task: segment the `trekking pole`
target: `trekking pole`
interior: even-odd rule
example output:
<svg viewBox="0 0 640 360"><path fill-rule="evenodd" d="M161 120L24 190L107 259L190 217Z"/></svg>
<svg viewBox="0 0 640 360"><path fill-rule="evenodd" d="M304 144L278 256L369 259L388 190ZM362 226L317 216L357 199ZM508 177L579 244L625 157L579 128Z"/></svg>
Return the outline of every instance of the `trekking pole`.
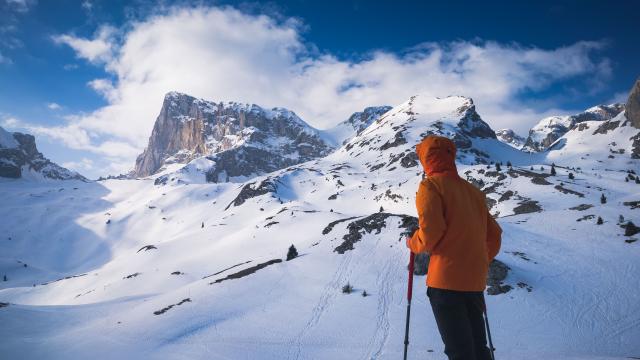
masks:
<svg viewBox="0 0 640 360"><path fill-rule="evenodd" d="M407 352L409 341L409 326L411 305L413 282L414 263L415 255L412 251L410 254L408 286L407 299L408 300L407 307L406 324L404 346L404 360L408 359L407 358Z"/></svg>
<svg viewBox="0 0 640 360"><path fill-rule="evenodd" d="M484 297L484 293L483 295L483 308L485 323L489 344L490 351L491 357L492 360L495 360L494 351L489 324L487 313L486 304Z"/></svg>

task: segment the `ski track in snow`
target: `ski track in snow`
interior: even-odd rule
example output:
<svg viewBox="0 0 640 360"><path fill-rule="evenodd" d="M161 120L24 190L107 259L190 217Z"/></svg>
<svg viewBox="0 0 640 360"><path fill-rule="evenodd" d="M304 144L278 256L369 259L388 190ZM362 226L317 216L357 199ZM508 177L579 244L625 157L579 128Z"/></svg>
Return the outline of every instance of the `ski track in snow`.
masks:
<svg viewBox="0 0 640 360"><path fill-rule="evenodd" d="M382 354L388 340L390 329L389 308L393 300L393 282L397 276L397 271L393 271L399 267L397 256L392 256L385 264L379 268L376 285L379 290L377 311L378 317L375 329L375 333L372 337L371 342L367 345L367 349L370 349L368 354L361 359L365 360L378 359Z"/></svg>
<svg viewBox="0 0 640 360"><path fill-rule="evenodd" d="M340 262L331 279L324 288L320 296L318 301L312 310L310 317L301 331L290 342L290 348L295 352L287 357L290 359L301 359L301 355L305 338L308 333L318 324L322 316L330 305L332 301L340 292L341 287L348 276L353 251L349 251L339 256L343 257Z"/></svg>

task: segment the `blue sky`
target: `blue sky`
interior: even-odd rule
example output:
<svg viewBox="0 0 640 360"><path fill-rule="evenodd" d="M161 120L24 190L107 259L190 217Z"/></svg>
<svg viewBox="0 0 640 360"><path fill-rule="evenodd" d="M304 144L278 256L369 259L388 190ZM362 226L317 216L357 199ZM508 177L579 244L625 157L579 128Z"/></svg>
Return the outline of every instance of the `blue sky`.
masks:
<svg viewBox="0 0 640 360"><path fill-rule="evenodd" d="M127 171L132 167L136 155L143 149L166 91L176 90L213 100L231 100L288 107L317 128L329 127L368 105L398 104L416 92L439 96L458 94L473 97L483 118L495 128L511 127L525 136L527 129L543 116L576 112L600 103L624 100L626 93L640 73L640 46L636 46L640 26L634 17L640 12L640 3L633 1L583 1L491 2L363 1L199 2L0 0L0 126L16 131L35 133L40 150L53 160L93 177Z"/></svg>

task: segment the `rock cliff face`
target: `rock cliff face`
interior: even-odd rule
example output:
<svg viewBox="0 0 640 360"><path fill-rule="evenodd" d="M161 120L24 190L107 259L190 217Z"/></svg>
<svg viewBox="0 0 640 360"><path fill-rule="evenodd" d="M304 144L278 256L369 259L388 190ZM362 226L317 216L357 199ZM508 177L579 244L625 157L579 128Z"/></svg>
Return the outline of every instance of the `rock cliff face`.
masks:
<svg viewBox="0 0 640 360"><path fill-rule="evenodd" d="M259 106L232 102L218 103L203 100L181 93L171 92L166 95L159 115L154 126L147 148L137 159L134 172L134 176L147 176L158 172L165 164L178 163L185 164L195 159L205 156L216 163L215 169L206 172L208 181L217 181L218 175L235 176L248 176L252 174L277 170L279 167L291 165L325 155L332 149L323 141L316 130L300 119L295 113L283 108L264 109Z"/></svg>
<svg viewBox="0 0 640 360"><path fill-rule="evenodd" d="M640 128L640 79L638 79L632 89L627 102L626 107L625 114L627 118L635 128Z"/></svg>
<svg viewBox="0 0 640 360"><path fill-rule="evenodd" d="M524 146L526 139L517 134L511 129L502 129L495 132L498 139L504 143L513 147L517 149L521 149L523 145Z"/></svg>
<svg viewBox="0 0 640 360"><path fill-rule="evenodd" d="M524 146L523 150L531 152L538 152L547 150L554 142L580 123L588 121L606 121L615 117L625 109L624 104L613 104L609 105L598 105L578 114L569 116L554 116L542 119L539 123L530 130Z"/></svg>
<svg viewBox="0 0 640 360"><path fill-rule="evenodd" d="M44 157L37 149L34 136L17 132L13 133L8 132L0 127L0 177L17 178L23 177L28 173L32 175L39 176L50 179L65 180L74 179L85 180L87 179L77 173L64 168L52 162Z"/></svg>

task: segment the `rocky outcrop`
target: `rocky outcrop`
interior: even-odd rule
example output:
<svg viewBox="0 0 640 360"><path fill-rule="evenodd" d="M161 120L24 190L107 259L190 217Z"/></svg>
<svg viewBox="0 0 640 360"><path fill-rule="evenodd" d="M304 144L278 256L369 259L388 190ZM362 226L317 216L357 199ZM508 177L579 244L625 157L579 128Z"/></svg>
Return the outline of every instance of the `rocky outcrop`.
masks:
<svg viewBox="0 0 640 360"><path fill-rule="evenodd" d="M511 129L502 129L495 132L497 139L504 143L513 147L517 149L521 149L524 146L526 139L517 134Z"/></svg>
<svg viewBox="0 0 640 360"><path fill-rule="evenodd" d="M13 133L8 132L0 127L0 177L17 178L24 177L27 172L50 179L64 180L75 179L83 181L87 179L77 173L64 168L52 162L46 158L37 149L34 136L27 134L17 132Z"/></svg>
<svg viewBox="0 0 640 360"><path fill-rule="evenodd" d="M547 150L554 142L565 134L570 130L582 123L588 121L606 121L612 119L626 109L624 104L612 104L610 105L599 105L591 108L579 114L567 116L556 116L548 117L543 119L529 131L529 134L522 149L531 152L539 152Z"/></svg>
<svg viewBox="0 0 640 360"><path fill-rule="evenodd" d="M185 164L199 157L207 156L217 165L211 174L207 174L207 181L218 181L218 175L222 174L225 180L228 176L246 176L268 172L325 155L329 152L330 148L320 137L318 131L308 125L294 113L282 108L264 109L256 105L242 104L233 102L217 103L195 98L185 94L171 92L166 95L159 115L155 124L147 147L137 159L134 172L136 176L147 176L158 172L165 164L178 163Z"/></svg>
<svg viewBox="0 0 640 360"><path fill-rule="evenodd" d="M640 128L640 79L638 79L632 89L626 104L625 115L626 117L635 128Z"/></svg>

